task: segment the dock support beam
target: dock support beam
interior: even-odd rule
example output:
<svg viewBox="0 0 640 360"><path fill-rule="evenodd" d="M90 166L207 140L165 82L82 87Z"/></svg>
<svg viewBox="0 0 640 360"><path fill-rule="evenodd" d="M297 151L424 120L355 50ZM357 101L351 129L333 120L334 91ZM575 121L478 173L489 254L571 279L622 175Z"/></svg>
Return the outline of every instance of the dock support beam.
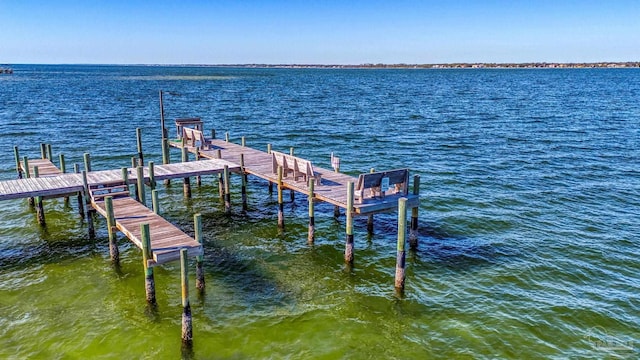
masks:
<svg viewBox="0 0 640 360"><path fill-rule="evenodd" d="M225 163L223 172L224 176L224 193L225 211L228 215L231 211L231 205L230 184L230 174L228 164L227 166Z"/></svg>
<svg viewBox="0 0 640 360"><path fill-rule="evenodd" d="M41 155L41 159L46 159L47 157L47 150L45 142L40 144Z"/></svg>
<svg viewBox="0 0 640 360"><path fill-rule="evenodd" d="M185 177L183 181L183 190L184 196L187 200L191 198L191 192L190 179L189 177ZM183 146L181 149L182 151L182 162L187 162L189 161L188 156L188 148Z"/></svg>
<svg viewBox="0 0 640 360"><path fill-rule="evenodd" d="M417 206L412 208L411 222L409 240L410 248L415 250L418 246L418 213L419 209ZM413 194L419 196L420 179L420 175L415 175L413 181Z"/></svg>
<svg viewBox="0 0 640 360"><path fill-rule="evenodd" d="M180 250L181 272L182 305L183 306L182 321L182 342L183 346L190 348L192 347L193 338L192 327L192 317L189 299L188 282L188 261L187 252L188 250L184 248Z"/></svg>
<svg viewBox="0 0 640 360"><path fill-rule="evenodd" d="M40 226L44 227L46 226L43 201L41 196L37 196L35 199L36 210L38 222ZM39 170L37 166L35 166L33 170L34 172L34 178L38 178L39 176Z"/></svg>
<svg viewBox="0 0 640 360"><path fill-rule="evenodd" d="M201 294L205 288L205 280L204 275L203 264L204 256L201 254L196 257L196 287ZM203 247L203 242L202 223L201 214L194 214L194 234L195 240Z"/></svg>
<svg viewBox="0 0 640 360"><path fill-rule="evenodd" d="M159 214L160 213L159 200L158 195L158 191L159 190L155 189L153 190L152 191L152 207L153 211L155 214Z"/></svg>
<svg viewBox="0 0 640 360"><path fill-rule="evenodd" d="M404 291L405 281L405 252L406 230L406 205L407 199L403 197L398 200L398 224L397 247L396 267L395 278L395 288L400 292Z"/></svg>
<svg viewBox="0 0 640 360"><path fill-rule="evenodd" d="M156 186L155 173L155 169L154 162L149 160L148 165L149 185L152 191L155 190Z"/></svg>
<svg viewBox="0 0 640 360"><path fill-rule="evenodd" d="M84 159L84 166L86 173L91 172L91 158L89 153L84 153L83 157Z"/></svg>
<svg viewBox="0 0 640 360"><path fill-rule="evenodd" d="M105 198L105 208L107 215L107 224L109 240L109 244L110 256L112 263L117 264L119 261L119 250L117 245L116 232L116 225L114 212L113 205L113 199L110 195Z"/></svg>
<svg viewBox="0 0 640 360"><path fill-rule="evenodd" d="M53 161L53 157L52 146L51 144L47 144L47 159L50 159L48 160Z"/></svg>
<svg viewBox="0 0 640 360"><path fill-rule="evenodd" d="M241 178L241 189L242 207L242 211L246 211L248 207L247 202L247 174L245 171L245 167L244 154L240 154Z"/></svg>
<svg viewBox="0 0 640 360"><path fill-rule="evenodd" d="M165 165L170 163L170 148L167 137L163 137L162 142L162 148L163 164L166 164ZM165 178L164 182L165 186L170 184L170 180ZM163 129L163 132L166 132L166 129Z"/></svg>
<svg viewBox="0 0 640 360"><path fill-rule="evenodd" d="M283 176L283 167L278 165L277 172L277 187L278 195L277 193L278 199L278 226L280 229L284 229L284 219L283 196L283 184L282 180Z"/></svg>
<svg viewBox="0 0 640 360"><path fill-rule="evenodd" d="M308 182L308 189L309 193L308 198L309 220L308 229L308 244L313 244L315 239L315 227L314 204L314 187L315 179L309 177Z"/></svg>
<svg viewBox="0 0 640 360"><path fill-rule="evenodd" d="M146 301L151 305L156 305L155 282L154 277L154 273L153 268L149 266L149 262L152 258L150 232L149 223L140 224L140 228L142 239L143 264L145 275L145 285Z"/></svg>
<svg viewBox="0 0 640 360"><path fill-rule="evenodd" d="M350 180L347 185L347 207L345 211L346 217L346 231L345 254L345 262L349 264L353 263L354 257L353 251L354 251L353 219L354 190L354 183Z"/></svg>

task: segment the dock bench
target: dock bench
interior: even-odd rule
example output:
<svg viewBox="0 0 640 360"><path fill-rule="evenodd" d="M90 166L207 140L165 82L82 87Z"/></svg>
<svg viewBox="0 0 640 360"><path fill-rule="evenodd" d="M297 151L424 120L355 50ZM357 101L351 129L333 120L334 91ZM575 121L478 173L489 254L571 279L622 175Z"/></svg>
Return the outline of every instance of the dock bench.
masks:
<svg viewBox="0 0 640 360"><path fill-rule="evenodd" d="M320 186L321 182L321 175L314 171L311 161L287 154L275 151L271 151L272 159L272 170L275 175L279 166L283 167L283 177L287 177L290 173L293 177L294 181L298 181L301 177L306 183L310 179L315 179L315 183Z"/></svg>
<svg viewBox="0 0 640 360"><path fill-rule="evenodd" d="M365 199L378 197L383 198L387 195L394 195L398 194L405 197L408 193L409 177L409 169L398 169L394 170L359 174L355 187L354 195L356 203L362 203Z"/></svg>
<svg viewBox="0 0 640 360"><path fill-rule="evenodd" d="M206 150L210 149L210 141L205 138L203 132L199 130L186 127L182 127L182 140L183 146L188 146L200 149L201 150Z"/></svg>

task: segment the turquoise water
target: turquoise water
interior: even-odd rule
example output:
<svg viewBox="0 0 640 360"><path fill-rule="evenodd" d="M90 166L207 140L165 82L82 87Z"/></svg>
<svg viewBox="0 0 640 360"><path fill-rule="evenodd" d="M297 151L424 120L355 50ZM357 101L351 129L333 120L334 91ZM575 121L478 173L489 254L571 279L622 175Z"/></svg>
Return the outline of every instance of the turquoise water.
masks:
<svg viewBox="0 0 640 360"><path fill-rule="evenodd" d="M164 89L167 123L178 117L199 116L220 134L228 131L236 143L244 136L251 147L286 151L293 145L296 153L327 169L331 151L341 158L341 171L354 175L376 169L407 167L421 176L420 247L408 255L406 296L398 297L393 288L397 226L395 214L377 215L375 235L366 235L366 219L355 219L355 265L349 269L343 262L345 217L334 221L332 205L316 206L316 244L306 244L307 205L302 195L285 204L286 231L277 231L277 204L264 182L252 179L249 185L249 211L241 212L239 179L232 179L233 214L225 216L213 178L205 177L191 200L184 200L180 184L160 188L163 216L191 234L193 213L203 214L207 294L197 297L192 278L193 354L180 353L180 284L178 263L156 269L158 309L152 312L145 304L141 252L120 236L121 266L110 265L105 220L96 217L97 239L91 240L74 204L66 207L61 199L46 201L47 229L41 229L26 200L7 201L0 203L0 358L178 358L182 355L198 359L471 358L637 358L640 341L640 248L637 237L640 232L640 69L435 70L240 69L195 67L81 66L14 65L14 75L0 77L0 179L15 179L13 145L19 145L22 155L39 156L39 143L51 143L55 154L64 153L68 163L82 163L82 153L91 152L94 170L126 166L136 153L135 128L142 128L145 159L161 162L158 90Z"/></svg>

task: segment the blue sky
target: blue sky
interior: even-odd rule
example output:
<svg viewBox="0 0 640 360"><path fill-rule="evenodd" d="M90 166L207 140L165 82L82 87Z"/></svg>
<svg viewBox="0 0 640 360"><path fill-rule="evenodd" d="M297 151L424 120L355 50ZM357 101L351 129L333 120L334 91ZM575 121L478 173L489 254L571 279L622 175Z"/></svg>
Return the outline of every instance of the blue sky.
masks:
<svg viewBox="0 0 640 360"><path fill-rule="evenodd" d="M241 63L302 64L422 63L477 62L567 62L640 61L640 0L527 1L511 0L475 1L455 0L331 1L255 1L228 0L196 1L140 1L100 0L70 1L0 0L0 63L87 63L110 64L237 64Z"/></svg>

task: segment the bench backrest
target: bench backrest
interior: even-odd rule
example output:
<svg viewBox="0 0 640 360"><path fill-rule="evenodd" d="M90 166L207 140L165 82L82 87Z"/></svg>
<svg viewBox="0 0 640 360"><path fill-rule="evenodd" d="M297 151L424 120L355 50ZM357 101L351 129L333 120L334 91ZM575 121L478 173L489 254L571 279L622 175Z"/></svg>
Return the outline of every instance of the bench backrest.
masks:
<svg viewBox="0 0 640 360"><path fill-rule="evenodd" d="M285 172L284 176L288 172L294 172L294 174L304 174L308 177L314 177L315 173L311 161L297 157L288 154L275 151L272 151L272 170L274 174L277 173L278 166L282 166Z"/></svg>
<svg viewBox="0 0 640 360"><path fill-rule="evenodd" d="M355 188L356 193L362 194L364 189L380 188L384 178L387 178L389 182L389 187L393 190L385 189L379 189L383 192L398 194L407 195L408 193L409 169L399 169L395 170L360 174L357 181Z"/></svg>
<svg viewBox="0 0 640 360"><path fill-rule="evenodd" d="M206 142L203 132L195 129L184 127L182 130L182 136L183 144L187 146L197 147L201 149L205 148L207 143ZM199 146L197 145L199 141Z"/></svg>

